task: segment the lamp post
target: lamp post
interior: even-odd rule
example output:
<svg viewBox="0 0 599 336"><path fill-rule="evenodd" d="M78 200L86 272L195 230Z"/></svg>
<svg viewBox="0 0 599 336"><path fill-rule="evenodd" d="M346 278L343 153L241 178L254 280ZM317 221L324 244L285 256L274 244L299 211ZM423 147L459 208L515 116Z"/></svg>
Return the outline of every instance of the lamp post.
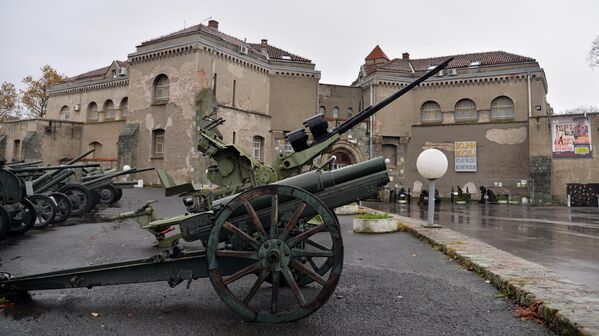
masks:
<svg viewBox="0 0 599 336"><path fill-rule="evenodd" d="M428 212L427 225L423 225L423 227L430 228L439 228L442 226L434 223L435 184L435 180L441 177L446 173L448 166L448 162L447 158L440 150L434 149L427 149L418 156L416 164L418 172L425 178L429 180Z"/></svg>

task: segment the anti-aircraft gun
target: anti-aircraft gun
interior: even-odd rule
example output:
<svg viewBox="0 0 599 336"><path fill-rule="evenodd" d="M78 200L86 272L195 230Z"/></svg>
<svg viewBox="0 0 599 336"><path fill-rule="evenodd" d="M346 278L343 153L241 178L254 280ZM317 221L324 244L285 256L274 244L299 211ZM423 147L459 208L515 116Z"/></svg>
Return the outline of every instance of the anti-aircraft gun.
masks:
<svg viewBox="0 0 599 336"><path fill-rule="evenodd" d="M217 117L217 105L211 90L206 89L199 94L196 100L196 105L200 112L209 111L200 121L197 148L206 157L212 159L217 163L207 168L207 177L218 189L195 190L191 183L176 185L165 171L158 170L158 175L165 189L166 196L177 195L184 196L183 202L190 213L197 213L210 209L214 200L260 185L264 185L299 174L305 166L311 165L314 159L330 150L341 138L341 136L444 68L454 59L449 58L423 75L377 104L366 108L329 132L327 120L323 114L318 114L305 120L304 127L288 133L286 137L294 151L286 154L281 153L276 156L270 167L246 154L238 145L225 143L217 127L225 122L221 117ZM160 222L156 225L143 223L142 227L153 233L161 246L169 246L181 237L177 233L166 239L165 234L171 231L168 220ZM311 134L313 139L310 143L306 128ZM323 169L331 160L321 166L312 168Z"/></svg>

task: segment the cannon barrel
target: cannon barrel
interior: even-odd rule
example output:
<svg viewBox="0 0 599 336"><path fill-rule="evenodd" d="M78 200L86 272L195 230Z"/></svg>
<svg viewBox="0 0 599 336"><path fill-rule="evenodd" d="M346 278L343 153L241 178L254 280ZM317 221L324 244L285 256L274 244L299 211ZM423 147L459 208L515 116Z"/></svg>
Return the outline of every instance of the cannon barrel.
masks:
<svg viewBox="0 0 599 336"><path fill-rule="evenodd" d="M62 165L54 166L32 167L25 167L23 168L9 169L15 173L34 172L51 170L58 171L52 176L54 176L61 170L72 168L84 168L99 167L99 164L95 163L90 163L88 164L82 164Z"/></svg>
<svg viewBox="0 0 599 336"><path fill-rule="evenodd" d="M66 163L66 165L71 165L81 160L82 159L95 151L95 149L91 149L79 155Z"/></svg>
<svg viewBox="0 0 599 336"><path fill-rule="evenodd" d="M44 184L40 186L34 185L34 192L37 193L42 193L47 191L54 186L64 181L76 173L74 169L68 169L62 171Z"/></svg>
<svg viewBox="0 0 599 336"><path fill-rule="evenodd" d="M124 175L138 173L152 170L155 168L152 167L148 168L132 168L127 170L119 171L113 173L105 174L98 175L98 177L84 182L83 185L90 186L97 183L112 179L112 178Z"/></svg>
<svg viewBox="0 0 599 336"><path fill-rule="evenodd" d="M359 190L354 193L340 193L335 197L328 200L324 200L325 205L332 208L351 203L370 196L378 192L378 188L386 185L389 181L386 164L383 156L370 160L330 171L314 170L273 183L274 184L294 186L305 190L315 195L320 198L319 194L326 191L336 193L336 190L342 190L335 186L351 184L360 179L369 176L378 176L375 180L376 184L362 186L366 194ZM218 210L230 202L237 195L233 195L214 201L213 206L213 210ZM267 199L262 207L268 207L270 203Z"/></svg>
<svg viewBox="0 0 599 336"><path fill-rule="evenodd" d="M36 161L29 161L31 162L20 161L12 163L6 163L5 165L6 167L11 169L16 167L20 167L29 166L41 163L43 162L42 160L38 160Z"/></svg>

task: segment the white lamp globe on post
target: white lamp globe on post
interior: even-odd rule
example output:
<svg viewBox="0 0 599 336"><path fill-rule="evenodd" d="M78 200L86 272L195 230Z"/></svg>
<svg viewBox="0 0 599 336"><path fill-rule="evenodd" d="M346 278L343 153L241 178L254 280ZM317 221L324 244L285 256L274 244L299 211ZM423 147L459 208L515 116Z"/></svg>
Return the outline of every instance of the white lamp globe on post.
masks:
<svg viewBox="0 0 599 336"><path fill-rule="evenodd" d="M435 180L442 177L446 173L448 166L448 161L446 156L440 150L434 149L427 149L418 156L416 164L417 169L421 176L429 180L428 211L427 225L422 227L433 228L440 228L441 226L437 224L434 224L434 214L435 192Z"/></svg>

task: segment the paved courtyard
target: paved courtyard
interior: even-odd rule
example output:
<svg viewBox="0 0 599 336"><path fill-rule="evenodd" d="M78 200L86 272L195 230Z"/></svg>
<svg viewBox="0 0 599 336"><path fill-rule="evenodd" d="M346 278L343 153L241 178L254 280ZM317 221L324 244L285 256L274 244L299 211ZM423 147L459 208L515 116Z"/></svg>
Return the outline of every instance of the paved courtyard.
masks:
<svg viewBox="0 0 599 336"><path fill-rule="evenodd" d="M571 208L554 206L550 207L533 207L517 205L482 205L475 202L468 205L454 205L444 201L437 208L434 221L446 227L487 243L505 251L542 265L569 279L584 285L594 290L599 290L599 208ZM426 220L427 216L427 206L420 206L414 202L409 206L370 202L365 202L364 205L404 216Z"/></svg>
<svg viewBox="0 0 599 336"><path fill-rule="evenodd" d="M271 333L282 335L360 335L369 334L392 335L546 335L552 333L536 321L523 321L513 316L514 305L500 294L493 286L426 244L405 233L368 235L352 233L350 216L340 216L345 249L344 268L340 283L332 298L319 310L307 318L294 323L278 325L263 325L243 322L220 301L207 279L195 280L188 291L183 284L171 290L166 283L139 284L83 289L33 292L33 302L25 302L4 311L0 318L0 335L176 335L180 334L223 335L257 335ZM135 222L88 222L50 228L42 231L31 231L24 236L0 242L1 270L20 275L150 256L158 252L158 248L152 246L152 236L138 228ZM158 215L165 216L183 213L178 198L163 199L160 190L154 189L126 190L120 208L108 212L126 211L136 208L149 199L161 199L157 206ZM192 249L200 247L189 243L188 248Z"/></svg>

